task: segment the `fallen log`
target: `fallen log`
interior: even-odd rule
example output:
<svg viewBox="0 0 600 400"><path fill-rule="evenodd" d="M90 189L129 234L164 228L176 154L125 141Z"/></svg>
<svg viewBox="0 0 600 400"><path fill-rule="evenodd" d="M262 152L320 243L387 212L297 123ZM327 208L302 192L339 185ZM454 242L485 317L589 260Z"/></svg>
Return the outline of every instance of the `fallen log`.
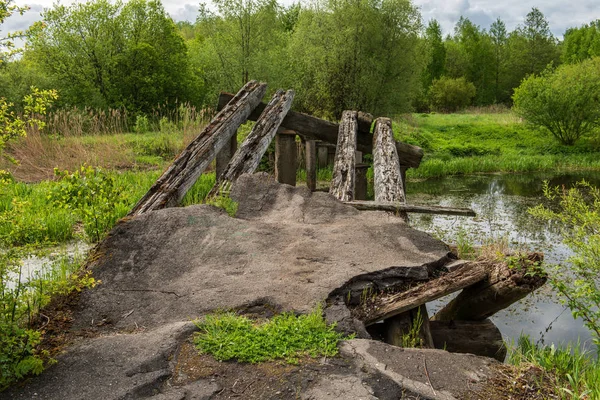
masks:
<svg viewBox="0 0 600 400"><path fill-rule="evenodd" d="M282 127L287 129L296 131L303 136L309 139L319 140L333 144L337 144L337 139L339 128L338 124L301 113L290 111L283 120ZM358 126L357 149L363 153L372 154L373 138L370 130L373 120L370 114L359 112L358 117ZM424 154L423 150L416 146L401 142L395 142L396 148L401 160L402 166L417 168L420 164ZM217 110L221 110L234 95L222 92L219 97ZM260 103L247 119L256 121L266 105L264 103Z"/></svg>
<svg viewBox="0 0 600 400"><path fill-rule="evenodd" d="M375 125L373 147L373 160L374 182L375 202L396 202L405 203L405 198L398 156L394 143L391 120L387 118L377 118Z"/></svg>
<svg viewBox="0 0 600 400"><path fill-rule="evenodd" d="M221 175L217 179L217 181L209 193L207 197L213 197L218 195L220 190L228 192L231 185L234 182L244 173L253 173L258 168L260 161L274 137L284 117L290 108L295 94L293 90L284 91L279 89L274 95L266 107L256 123Z"/></svg>
<svg viewBox="0 0 600 400"><path fill-rule="evenodd" d="M412 205L402 203L386 202L360 201L357 200L353 201L345 201L344 203L353 207L359 210L368 211L378 211L401 212L421 213L426 214L455 215L456 216L476 216L476 213L472 209L436 206Z"/></svg>
<svg viewBox="0 0 600 400"><path fill-rule="evenodd" d="M507 353L500 329L488 319L480 321L462 321L458 320L446 321L430 321L430 330L433 342L435 348L457 353L467 353L494 358L503 363Z"/></svg>
<svg viewBox="0 0 600 400"><path fill-rule="evenodd" d="M175 206L181 201L187 192L221 149L228 144L240 125L245 122L252 111L260 102L266 91L266 84L253 81L246 84L187 147L177 157L170 166L152 186L148 192L143 196L128 214L130 217L150 211Z"/></svg>
<svg viewBox="0 0 600 400"><path fill-rule="evenodd" d="M433 320L443 321L454 320L483 320L523 298L544 284L548 278L538 268L544 256L539 253L533 253L510 262L496 262L487 264L488 275L485 280L463 290L457 297L452 300L434 316Z"/></svg>
<svg viewBox="0 0 600 400"><path fill-rule="evenodd" d="M359 114L355 111L344 111L342 117L339 129L334 165L329 193L341 201L349 201L354 199L355 187L355 157L358 123L357 119Z"/></svg>
<svg viewBox="0 0 600 400"><path fill-rule="evenodd" d="M395 294L378 301L363 321L366 326L402 313L434 300L463 289L487 278L488 274L484 264L475 262L463 265L452 272L451 272L432 280L403 292Z"/></svg>

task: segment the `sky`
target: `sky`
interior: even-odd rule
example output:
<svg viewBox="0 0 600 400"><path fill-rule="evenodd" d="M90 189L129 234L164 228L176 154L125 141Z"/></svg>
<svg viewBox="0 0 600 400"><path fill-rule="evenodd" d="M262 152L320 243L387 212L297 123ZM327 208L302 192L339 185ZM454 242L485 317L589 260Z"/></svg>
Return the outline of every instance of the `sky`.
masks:
<svg viewBox="0 0 600 400"><path fill-rule="evenodd" d="M433 18L439 21L445 34L452 33L455 24L461 15L467 17L476 24L487 29L492 22L499 17L505 22L509 31L515 28L524 21L526 14L534 7L539 8L549 21L551 30L556 37L561 38L567 28L581 25L600 18L600 2L596 0L574 0L570 1L556 0L413 0L413 4L419 7L425 23ZM22 16L15 16L6 21L1 33L27 28L33 22L40 19L40 13L44 8L51 7L54 0L16 0L15 4L24 5L29 5L32 9ZM190 0L163 0L163 4L166 10L175 21L185 20L194 22L199 2L190 2ZM290 4L295 0L279 0L284 4ZM70 4L73 0L62 0L62 4Z"/></svg>

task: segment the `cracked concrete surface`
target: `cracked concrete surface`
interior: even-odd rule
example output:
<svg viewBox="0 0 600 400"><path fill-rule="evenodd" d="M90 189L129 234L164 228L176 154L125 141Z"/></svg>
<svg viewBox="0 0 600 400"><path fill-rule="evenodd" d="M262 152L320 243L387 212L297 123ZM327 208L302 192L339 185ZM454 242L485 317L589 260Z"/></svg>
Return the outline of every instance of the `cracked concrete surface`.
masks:
<svg viewBox="0 0 600 400"><path fill-rule="evenodd" d="M206 205L160 210L120 222L96 251L91 268L102 284L83 293L75 313L73 331L94 331L98 337L80 339L59 356L57 364L23 386L1 394L0 398L34 399L120 399L156 397L162 399L218 398L221 388L212 381L200 380L183 387L171 387L167 381L172 373L178 347L194 330L193 320L217 309L230 309L261 301L276 305L282 309L306 312L325 299L349 291L366 282L384 286L413 275L421 276L449 261L447 246L424 233L411 229L401 219L383 212L360 212L339 202L329 195L278 184L264 174L243 175L232 189L231 196L239 205L237 218L231 218L222 210ZM325 376L302 396L307 399L352 398L390 398L384 393L415 393L430 397L421 379L391 368L382 370L376 366L386 354L369 351L388 345L352 340L342 347L344 356L357 366L353 375ZM457 363L451 354L445 367L452 373ZM348 318L342 306L335 314ZM448 393L457 393L455 387L449 387ZM438 398L446 393L440 386Z"/></svg>

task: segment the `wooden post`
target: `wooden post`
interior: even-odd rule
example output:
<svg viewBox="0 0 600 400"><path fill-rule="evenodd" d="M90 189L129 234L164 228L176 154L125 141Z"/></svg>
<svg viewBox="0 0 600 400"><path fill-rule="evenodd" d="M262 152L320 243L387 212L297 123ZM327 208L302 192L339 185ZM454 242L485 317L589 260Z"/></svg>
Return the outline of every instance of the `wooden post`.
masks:
<svg viewBox="0 0 600 400"><path fill-rule="evenodd" d="M367 173L369 166L368 164L355 164L355 187L354 200L367 200L368 183L367 178Z"/></svg>
<svg viewBox="0 0 600 400"><path fill-rule="evenodd" d="M376 120L373 145L375 201L380 202L405 202L405 199L398 156L393 137L391 121L389 118L379 118Z"/></svg>
<svg viewBox="0 0 600 400"><path fill-rule="evenodd" d="M139 215L149 211L175 206L179 203L201 174L210 164L220 150L228 144L240 125L247 120L251 113L261 101L266 91L267 85L256 81L249 81L228 103L189 145L180 153L169 167L130 211L129 216Z"/></svg>
<svg viewBox="0 0 600 400"><path fill-rule="evenodd" d="M237 134L234 134L231 139L229 146L224 146L222 150L217 153L216 160L216 174L217 180L221 176L227 167L233 156L237 150Z"/></svg>
<svg viewBox="0 0 600 400"><path fill-rule="evenodd" d="M420 321L421 326L418 334L418 339L420 343L416 343L417 347L434 348L434 344L430 328L428 312L425 305L420 306L402 314L390 318L385 321L386 325L385 330L385 342L396 346L403 347L405 346L404 339L411 330L413 326L417 321L417 316ZM408 339L416 340L417 338L409 338Z"/></svg>
<svg viewBox="0 0 600 400"><path fill-rule="evenodd" d="M355 156L358 125L356 111L343 111L338 137L332 178L329 193L335 197L342 201L349 201L354 199L355 181Z"/></svg>
<svg viewBox="0 0 600 400"><path fill-rule="evenodd" d="M400 169L402 182L402 187L405 200L406 198L406 175L407 167L402 165L400 165Z"/></svg>
<svg viewBox="0 0 600 400"><path fill-rule="evenodd" d="M275 167L275 175L278 182L295 186L296 184L297 153L296 138L296 132L288 130L280 130L276 136Z"/></svg>
<svg viewBox="0 0 600 400"><path fill-rule="evenodd" d="M317 169L316 171L317 163L317 159L316 140L306 140L306 157L305 155L306 163L306 180L308 188L312 191L316 191L317 177Z"/></svg>
<svg viewBox="0 0 600 400"><path fill-rule="evenodd" d="M318 168L323 169L321 168L326 168L328 163L328 148L325 142L320 142L318 148L317 146L318 158Z"/></svg>
<svg viewBox="0 0 600 400"><path fill-rule="evenodd" d="M284 93L283 90L278 90L272 98L238 151L235 154L230 162L209 193L208 197L213 197L219 194L220 191L225 192L229 192L231 184L239 178L243 173L253 173L258 167L261 159L275 135L284 117L290 108L294 97L294 91L290 90Z"/></svg>

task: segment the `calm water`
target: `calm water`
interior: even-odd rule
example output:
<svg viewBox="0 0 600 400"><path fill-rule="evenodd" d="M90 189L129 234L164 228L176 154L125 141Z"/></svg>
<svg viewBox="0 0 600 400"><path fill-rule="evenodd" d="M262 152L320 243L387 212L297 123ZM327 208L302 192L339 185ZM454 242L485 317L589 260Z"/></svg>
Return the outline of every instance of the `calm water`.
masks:
<svg viewBox="0 0 600 400"><path fill-rule="evenodd" d="M508 238L512 245L526 247L532 250L544 251L546 263L562 264L571 254L570 250L562 244L559 237L529 216L527 209L545 201L542 195L542 182L547 179L552 186L561 185L568 187L583 179L600 187L600 173L556 175L545 174L495 175L481 175L443 178L408 183L408 203L472 208L477 213L477 217L460 217L411 214L411 223L414 227L431 233L449 243L455 243L459 231L475 244L480 244L490 238ZM553 343L557 344L580 340L586 347L591 344L589 333L580 320L574 320L569 310L560 304L551 290L548 285L505 310L498 313L492 318L507 340L516 340L522 332L537 340L542 340L547 344ZM427 305L433 313L447 299Z"/></svg>

